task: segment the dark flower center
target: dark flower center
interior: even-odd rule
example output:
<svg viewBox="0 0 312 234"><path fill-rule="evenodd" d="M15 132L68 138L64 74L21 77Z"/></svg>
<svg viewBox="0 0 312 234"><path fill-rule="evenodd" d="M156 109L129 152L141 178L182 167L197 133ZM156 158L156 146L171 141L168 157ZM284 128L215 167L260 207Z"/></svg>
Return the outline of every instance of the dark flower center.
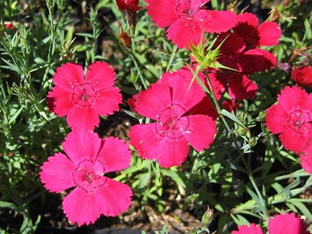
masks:
<svg viewBox="0 0 312 234"><path fill-rule="evenodd" d="M92 104L96 99L96 92L93 86L89 83L86 83L82 84L76 84L73 88L73 90L71 96L72 101L78 106L82 108L91 106Z"/></svg>
<svg viewBox="0 0 312 234"><path fill-rule="evenodd" d="M171 139L179 139L183 137L183 132L186 132L189 126L189 119L186 117L181 117L186 111L181 105L177 104L173 104L173 105L163 110L159 113L155 127L156 132L162 137L167 137Z"/></svg>
<svg viewBox="0 0 312 234"><path fill-rule="evenodd" d="M290 128L291 128L296 132L302 134L306 133L306 132L310 131L311 127L311 115L308 111L302 110L293 110L290 114L287 123L288 123Z"/></svg>
<svg viewBox="0 0 312 234"><path fill-rule="evenodd" d="M72 177L74 181L74 183L84 191L88 193L91 193L100 188L104 186L106 186L106 182L105 177L101 176L105 171L105 166L103 163L98 161L94 162L90 160L82 160L78 165L74 172L72 173Z"/></svg>

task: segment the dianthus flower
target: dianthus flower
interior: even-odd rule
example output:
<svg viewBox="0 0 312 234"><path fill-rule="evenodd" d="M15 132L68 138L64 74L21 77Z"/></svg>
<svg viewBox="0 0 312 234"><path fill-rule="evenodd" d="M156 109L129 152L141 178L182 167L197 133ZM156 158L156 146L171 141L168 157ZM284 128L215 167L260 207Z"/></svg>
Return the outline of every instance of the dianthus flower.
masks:
<svg viewBox="0 0 312 234"><path fill-rule="evenodd" d="M130 207L132 192L129 186L104 176L104 173L121 170L129 167L131 155L131 153L124 141L117 138L109 137L101 140L95 133L87 131L79 131L77 130L70 133L62 144L64 150L67 155L59 153L49 157L47 162L45 162L41 168L40 177L41 181L50 192L60 192L70 188L75 187L64 199L62 205L64 211L68 219L73 223L77 222L79 227L80 225L94 223L98 217L102 214L106 216L114 216L119 215Z"/></svg>
<svg viewBox="0 0 312 234"><path fill-rule="evenodd" d="M281 36L281 30L278 24L271 22L267 21L263 23L258 26L259 22L257 16L251 13L244 13L237 16L237 25L233 29L234 32L243 39L248 49L255 48L259 46L270 46L277 45L278 41Z"/></svg>
<svg viewBox="0 0 312 234"><path fill-rule="evenodd" d="M287 150L291 150L295 152L295 153L299 153L312 136L312 127L311 123L312 119L312 96L307 94L304 90L296 86L292 87L287 86L283 89L278 97L278 103L273 105L267 110L266 123L269 130L274 134L280 134L280 138L283 145Z"/></svg>
<svg viewBox="0 0 312 234"><path fill-rule="evenodd" d="M211 69L209 75L211 81L216 80L224 86L223 91L224 91L228 88L229 95L234 99L242 100L252 98L256 95L258 88L257 84L248 78L248 76L256 72L262 72L270 69L276 65L276 59L273 54L259 48L247 50L244 41L236 33L222 33L218 39L217 44L223 41L223 43L220 49L220 54L218 60L222 65L235 70L223 69Z"/></svg>
<svg viewBox="0 0 312 234"><path fill-rule="evenodd" d="M150 118L156 122L145 124L139 124L131 127L129 135L131 143L142 158L149 159L155 159L163 167L179 166L184 162L189 152L188 141L195 150L200 151L208 148L213 141L216 130L216 123L208 115L194 115L187 113L190 109L200 102L205 97L205 93L196 81L189 87L193 74L189 70L181 69L172 73L165 73L160 80L150 86L148 89L137 94L131 102L132 107L141 115Z"/></svg>
<svg viewBox="0 0 312 234"><path fill-rule="evenodd" d="M307 227L305 223L298 217L293 213L284 213L286 214L282 214L276 215L272 218L269 219L268 224L268 233L271 234L308 234ZM261 227L252 223L250 226L244 225L238 227L238 231L232 231L232 234L263 234Z"/></svg>
<svg viewBox="0 0 312 234"><path fill-rule="evenodd" d="M296 81L296 83L302 86L311 86L312 84L312 66L300 66L302 67L297 67L293 69L291 74L292 78Z"/></svg>
<svg viewBox="0 0 312 234"><path fill-rule="evenodd" d="M135 12L140 10L140 7L138 6L139 0L116 0L118 6L121 11Z"/></svg>
<svg viewBox="0 0 312 234"><path fill-rule="evenodd" d="M203 32L216 33L224 32L228 30L236 24L236 16L233 12L225 11L216 11L204 9L204 5L210 1L208 0L146 0L148 12L152 19L160 28L169 27L167 31L167 37L171 40L180 48L188 48L191 43L198 45L202 38Z"/></svg>
<svg viewBox="0 0 312 234"><path fill-rule="evenodd" d="M94 129L94 127L99 125L100 120L99 115L107 116L120 109L118 105L122 102L122 97L118 88L114 87L115 75L114 71L106 62L97 62L90 65L85 78L84 75L82 66L70 63L66 63L57 69L53 79L55 86L48 94L48 98L54 99L54 106L53 110L59 117L67 116L66 121L71 128L77 128Z"/></svg>

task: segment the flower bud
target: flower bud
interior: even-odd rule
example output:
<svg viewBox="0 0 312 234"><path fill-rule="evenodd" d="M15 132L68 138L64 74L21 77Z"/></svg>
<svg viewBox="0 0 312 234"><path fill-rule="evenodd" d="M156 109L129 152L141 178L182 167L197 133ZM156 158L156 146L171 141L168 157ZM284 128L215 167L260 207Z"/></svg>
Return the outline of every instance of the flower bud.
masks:
<svg viewBox="0 0 312 234"><path fill-rule="evenodd" d="M136 12L140 10L141 8L138 6L139 0L116 0L118 6L121 11L132 12Z"/></svg>

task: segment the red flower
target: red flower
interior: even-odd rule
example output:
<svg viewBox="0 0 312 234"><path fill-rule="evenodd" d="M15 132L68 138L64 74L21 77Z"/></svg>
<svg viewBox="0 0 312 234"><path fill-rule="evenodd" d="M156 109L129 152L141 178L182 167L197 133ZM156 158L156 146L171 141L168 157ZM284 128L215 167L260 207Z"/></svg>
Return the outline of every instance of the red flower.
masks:
<svg viewBox="0 0 312 234"><path fill-rule="evenodd" d="M138 11L141 9L138 5L139 1L140 0L116 0L118 6L121 11L137 12Z"/></svg>
<svg viewBox="0 0 312 234"><path fill-rule="evenodd" d="M276 65L276 59L273 54L261 49L253 49L247 50L244 41L237 34L233 33L225 33L220 35L219 39L216 46L223 41L224 42L220 48L220 54L218 61L223 65L236 70L222 69L217 70L213 69L209 75L211 80L217 80L224 86L223 90L225 91L228 87L229 94L232 98L240 100L252 98L257 94L258 86L251 80L246 76L257 72L261 72L270 69Z"/></svg>
<svg viewBox="0 0 312 234"><path fill-rule="evenodd" d="M102 214L106 216L115 216L120 214L128 209L131 203L132 192L129 186L106 177L102 174L129 168L131 153L124 141L114 137L105 138L101 140L95 133L87 131L74 131L68 135L62 145L66 154L58 153L48 158L41 168L40 177L41 181L50 192L60 192L70 188L75 187L65 198L62 203L63 209L70 222L74 223L77 222L79 227L80 225L94 223L98 217Z"/></svg>
<svg viewBox="0 0 312 234"><path fill-rule="evenodd" d="M147 5L148 13L159 28L169 27L167 33L168 38L174 42L180 48L184 47L188 49L191 43L198 45L202 37L202 32L217 33L224 32L228 30L236 24L236 17L233 12L225 11L212 11L203 9L204 5L210 0L145 0L149 5Z"/></svg>
<svg viewBox="0 0 312 234"><path fill-rule="evenodd" d="M272 218L269 219L268 224L268 233L271 234L308 234L307 227L305 223L298 217L293 213L284 213L286 214L282 214L276 215ZM263 234L261 227L252 223L249 227L247 225L243 225L238 227L238 231L232 231L232 234Z"/></svg>
<svg viewBox="0 0 312 234"><path fill-rule="evenodd" d="M18 29L12 24L10 23L5 23L3 24L4 28L9 29L15 31Z"/></svg>
<svg viewBox="0 0 312 234"><path fill-rule="evenodd" d="M237 16L237 21L238 21L237 25L233 28L234 32L243 39L248 49L255 48L259 46L270 46L277 45L278 41L281 36L281 30L278 24L268 21L263 23L258 26L258 21L257 17L253 14L249 13L244 13Z"/></svg>
<svg viewBox="0 0 312 234"><path fill-rule="evenodd" d="M296 81L296 83L302 86L311 86L312 84L312 66L301 66L303 67L298 67L293 69L291 74L292 78Z"/></svg>
<svg viewBox="0 0 312 234"><path fill-rule="evenodd" d="M141 115L156 121L148 124L139 124L132 127L129 134L131 144L132 144L142 158L151 159L155 159L162 166L167 168L172 166L181 165L185 160L189 152L188 142L198 151L209 148L210 144L213 142L216 131L216 123L209 117L205 115L197 115L187 114L187 112L204 98L205 94L197 82L194 82L189 90L189 85L193 76L189 70L182 69L173 73L165 73L157 83L153 84L146 90L141 92L134 97L135 101L135 110Z"/></svg>
<svg viewBox="0 0 312 234"><path fill-rule="evenodd" d="M312 119L312 96L307 94L305 91L300 88L295 86L296 87L287 87L283 89L278 97L278 103L272 106L267 110L266 123L269 130L274 134L280 134L280 138L283 145L287 150L291 150L298 154L301 151L303 147L308 141L312 136L312 127L311 123Z"/></svg>
<svg viewBox="0 0 312 234"><path fill-rule="evenodd" d="M53 81L56 86L49 92L48 97L55 99L53 111L59 116L62 117L67 115L67 122L70 127L75 128L81 128L92 129L100 124L99 115L107 116L120 109L118 105L122 99L119 88L114 87L115 75L114 71L106 62L97 62L90 65L85 78L84 77L82 66L70 63L68 63L58 68L54 76Z"/></svg>

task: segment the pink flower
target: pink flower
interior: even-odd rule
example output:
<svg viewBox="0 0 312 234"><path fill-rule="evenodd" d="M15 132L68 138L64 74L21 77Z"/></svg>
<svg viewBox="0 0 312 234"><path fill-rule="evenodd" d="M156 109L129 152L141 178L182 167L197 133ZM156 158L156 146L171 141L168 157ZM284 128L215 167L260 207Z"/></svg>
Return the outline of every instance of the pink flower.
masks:
<svg viewBox="0 0 312 234"><path fill-rule="evenodd" d="M258 26L258 19L254 14L250 13L244 13L237 16L237 21L238 21L237 25L233 28L234 32L243 39L248 49L255 48L259 46L270 46L277 45L278 41L281 36L281 30L279 27L279 25L273 22L266 21Z"/></svg>
<svg viewBox="0 0 312 234"><path fill-rule="evenodd" d="M56 86L49 92L48 97L50 98L54 98L54 107L53 111L60 117L67 116L66 121L71 128L79 128L92 129L96 126L98 126L100 121L99 116L100 115L106 116L120 109L118 105L121 103L122 97L118 88L114 87L115 75L114 71L106 62L97 62L90 65L85 78L84 75L82 66L70 63L65 64L61 67L58 68L54 76L53 81Z"/></svg>
<svg viewBox="0 0 312 234"><path fill-rule="evenodd" d="M148 13L159 28L169 27L167 33L168 38L174 42L180 48L184 47L188 49L190 44L192 43L196 45L200 42L203 32L216 33L224 32L228 30L236 24L236 17L233 12L225 11L219 11L205 10L204 5L210 0L145 0L149 4L147 7Z"/></svg>
<svg viewBox="0 0 312 234"><path fill-rule="evenodd" d="M124 11L135 12L140 10L140 7L138 6L139 0L116 0L118 6L121 11Z"/></svg>
<svg viewBox="0 0 312 234"><path fill-rule="evenodd" d="M131 143L142 158L149 159L155 159L162 166L167 168L172 166L181 165L185 160L189 152L188 142L192 145L195 150L200 151L208 148L213 141L216 130L216 124L209 116L197 114L199 115L186 114L187 112L204 98L205 94L197 82L193 83L189 90L189 85L193 76L189 70L181 69L176 72L170 73L165 73L159 81L152 85L146 90L141 92L134 97L136 103L133 106L140 115L144 116L156 121L148 124L139 124L132 127L129 134Z"/></svg>
<svg viewBox="0 0 312 234"><path fill-rule="evenodd" d="M303 67L298 67L293 69L291 74L292 78L296 81L296 83L302 86L311 86L312 84L312 66L301 66Z"/></svg>
<svg viewBox="0 0 312 234"><path fill-rule="evenodd" d="M308 230L307 232L307 227L303 220L298 217L296 217L295 213L284 213L286 214L282 214L276 215L272 218L269 219L268 226L269 234L309 234Z"/></svg>
<svg viewBox="0 0 312 234"><path fill-rule="evenodd" d="M233 231L230 233L235 234L263 234L263 232L260 226L253 223L251 223L250 226L244 225L238 226L238 231Z"/></svg>
<svg viewBox="0 0 312 234"><path fill-rule="evenodd" d="M298 217L293 213L287 213L283 214L275 215L274 217L269 219L268 224L268 233L271 234L308 234L307 227L305 223ZM247 225L243 225L238 227L238 231L232 231L232 234L263 234L261 227L252 223L249 227Z"/></svg>
<svg viewBox="0 0 312 234"><path fill-rule="evenodd" d="M312 136L312 127L311 123L312 119L312 96L307 94L304 90L296 86L292 87L287 86L283 89L278 97L278 103L272 106L267 110L266 123L269 130L274 134L280 134L280 138L283 145L287 150L291 150L298 154L301 151L303 147L308 141Z"/></svg>
<svg viewBox="0 0 312 234"><path fill-rule="evenodd" d="M127 145L124 141L117 138L109 137L101 140L95 133L87 131L79 131L77 130L70 133L62 144L64 150L66 154L58 153L48 158L41 168L40 177L41 181L50 192L60 192L70 188L75 187L65 198L62 205L67 218L73 223L77 222L79 227L80 225L94 223L98 217L102 214L106 216L116 216L127 210L130 206L132 193L131 189L126 185L104 176L104 173L121 170L129 167L131 155Z"/></svg>

